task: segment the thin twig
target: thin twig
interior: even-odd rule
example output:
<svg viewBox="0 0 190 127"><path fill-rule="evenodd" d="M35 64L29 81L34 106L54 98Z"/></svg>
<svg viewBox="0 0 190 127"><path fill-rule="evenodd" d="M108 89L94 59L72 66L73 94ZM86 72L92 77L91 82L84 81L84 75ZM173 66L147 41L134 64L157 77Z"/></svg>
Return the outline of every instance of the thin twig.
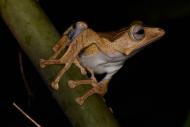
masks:
<svg viewBox="0 0 190 127"><path fill-rule="evenodd" d="M41 127L41 125L40 125L28 115L14 102L13 101L13 106L18 110L27 118L34 124L38 127Z"/></svg>

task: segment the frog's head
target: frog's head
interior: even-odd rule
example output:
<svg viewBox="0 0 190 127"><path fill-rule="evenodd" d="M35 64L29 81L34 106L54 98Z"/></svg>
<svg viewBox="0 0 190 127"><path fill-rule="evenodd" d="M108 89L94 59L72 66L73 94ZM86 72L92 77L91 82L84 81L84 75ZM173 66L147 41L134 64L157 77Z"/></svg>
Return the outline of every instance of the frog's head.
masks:
<svg viewBox="0 0 190 127"><path fill-rule="evenodd" d="M124 54L129 55L133 52L138 50L153 42L154 42L162 37L165 33L165 31L163 29L155 27L146 27L140 23L135 23L137 24L132 24L129 28L123 35L124 36L117 40L120 43L117 43L119 47L118 47Z"/></svg>

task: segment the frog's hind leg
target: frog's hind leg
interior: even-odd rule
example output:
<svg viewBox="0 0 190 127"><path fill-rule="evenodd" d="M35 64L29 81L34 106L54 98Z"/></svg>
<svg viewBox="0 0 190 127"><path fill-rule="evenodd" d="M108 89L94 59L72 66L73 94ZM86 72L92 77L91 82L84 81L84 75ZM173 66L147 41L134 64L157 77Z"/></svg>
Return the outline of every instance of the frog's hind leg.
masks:
<svg viewBox="0 0 190 127"><path fill-rule="evenodd" d="M56 59L59 55L66 47L67 46L69 46L70 41L68 37L67 36L63 36L54 46L52 49L53 49L54 53L49 59Z"/></svg>
<svg viewBox="0 0 190 127"><path fill-rule="evenodd" d="M59 60L60 59L57 59L60 54L65 48L68 44L69 46L69 38L68 40L67 36L63 36L58 42L59 44L61 42L62 43L61 47L58 48L60 49L56 48L58 49L53 49L55 53L48 59L47 60L43 59L40 59L40 66L41 68L45 68L47 66L45 65L54 64L66 64L64 62Z"/></svg>
<svg viewBox="0 0 190 127"><path fill-rule="evenodd" d="M88 28L87 24L84 22L78 21L80 22L76 22L75 25L71 25L64 33L62 38L54 45L53 50L55 53L47 60L45 60L41 59L40 62L41 67L44 67L49 64L64 64L64 62L60 60L52 61L50 61L56 59L65 48L66 46L70 46L70 45L74 39L76 39L79 35L81 33ZM72 53L77 49L76 47L82 47L80 46L76 46L81 44L74 44L76 45L71 48L67 49L71 51L72 51ZM81 67L81 65L80 67L79 62L75 61L75 63L80 69ZM66 57L64 56L60 59L64 59ZM72 55L69 56L72 57ZM73 50L73 49L74 47L74 51Z"/></svg>
<svg viewBox="0 0 190 127"><path fill-rule="evenodd" d="M43 68L47 66L45 65L58 64L65 64L71 62L73 62L77 55L73 55L75 54L75 50L77 46L76 44L72 44L72 46L70 43L70 45L66 52L61 58L57 59L56 58L59 54L61 51L59 51L63 49L61 48L56 52L55 53L55 54L48 59L47 60L43 59L40 59L40 66Z"/></svg>
<svg viewBox="0 0 190 127"><path fill-rule="evenodd" d="M63 76L65 72L69 69L73 62L74 63L81 69L81 72L85 73L84 71L86 70L83 68L82 67L78 61L77 59L78 57L79 51L80 53L80 48L77 47L80 47L80 43L71 43L65 54L59 59L55 60L54 59L46 60L41 59L40 62L41 67L43 67L47 65L54 64L65 64L64 68L60 71L52 83L52 87L55 89L58 89L59 86L58 85L59 82L61 77Z"/></svg>
<svg viewBox="0 0 190 127"><path fill-rule="evenodd" d="M70 67L72 63L66 63L63 69L60 70L62 71L60 71L52 82L51 84L52 88L53 88L57 90L59 89L59 82L61 78L64 74Z"/></svg>
<svg viewBox="0 0 190 127"><path fill-rule="evenodd" d="M67 62L64 67L57 75L51 85L53 88L57 90L59 87L59 82L61 78L64 74L70 67L72 64L72 62ZM79 67L82 74L85 75L87 73L85 69L85 68L82 67L79 62L77 58L74 60L74 64L78 67ZM52 62L54 62L53 60Z"/></svg>
<svg viewBox="0 0 190 127"><path fill-rule="evenodd" d="M95 43L97 41L95 40L100 40L98 35L94 32L89 29L88 29L84 31L83 31L79 36L75 38L69 46L66 52L61 58L57 59L53 59L45 60L41 59L40 62L41 67L45 67L46 65L55 64L65 64L64 68L62 69L56 77L54 81L52 82L52 86L54 89L58 89L58 84L60 79L64 74L70 67L73 64L71 63L76 63L77 66L78 62L77 64L75 60L76 60L81 50L90 45Z"/></svg>
<svg viewBox="0 0 190 127"><path fill-rule="evenodd" d="M70 41L67 35L63 35L60 39L60 41L59 39L53 47L52 50L55 52L59 51L62 47L64 48L69 45L69 41Z"/></svg>
<svg viewBox="0 0 190 127"><path fill-rule="evenodd" d="M88 28L88 27L87 23L80 21L77 22L69 27L63 34L63 36L69 37L68 38L70 41L71 42L81 33ZM66 46L67 46L70 44L68 43L65 44L64 38L63 38L55 44L53 48L53 52L54 50L55 52L59 50L63 45Z"/></svg>

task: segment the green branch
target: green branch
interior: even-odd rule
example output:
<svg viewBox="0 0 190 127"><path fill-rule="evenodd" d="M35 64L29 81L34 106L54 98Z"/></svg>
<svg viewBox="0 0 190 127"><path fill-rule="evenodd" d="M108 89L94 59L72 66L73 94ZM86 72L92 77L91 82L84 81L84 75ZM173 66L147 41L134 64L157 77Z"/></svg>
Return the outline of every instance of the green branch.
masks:
<svg viewBox="0 0 190 127"><path fill-rule="evenodd" d="M41 69L39 65L39 58L46 58L50 57L53 53L51 48L54 44L60 37L59 33L57 32L44 13L40 8L38 4L35 0L0 0L0 12L2 17L14 35L20 45L26 53L48 86L48 87L57 101L61 108L65 113L74 127L118 127L118 125L112 114L99 96L95 95L89 98L83 106L80 106L74 101L76 97L84 94L90 87L89 85L79 87L75 89L70 89L67 85L68 79L84 79L85 77L80 75L80 71L76 67L72 66L62 79L60 83L60 89L57 91L52 90L51 87L49 87L52 80L56 75L62 66L58 66L54 65L46 67L45 69Z"/></svg>

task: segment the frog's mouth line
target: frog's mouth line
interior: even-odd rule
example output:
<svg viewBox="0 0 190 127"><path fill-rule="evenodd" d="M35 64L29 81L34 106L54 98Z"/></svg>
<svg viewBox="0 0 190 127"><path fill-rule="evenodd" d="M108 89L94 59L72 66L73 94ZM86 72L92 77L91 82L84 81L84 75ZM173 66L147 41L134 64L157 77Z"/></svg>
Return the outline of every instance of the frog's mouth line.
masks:
<svg viewBox="0 0 190 127"><path fill-rule="evenodd" d="M143 48L144 47L152 43L152 42L156 42L156 41L160 40L160 39L164 34L164 33L160 35L155 38L153 38L147 43L146 43L139 45L137 49Z"/></svg>

